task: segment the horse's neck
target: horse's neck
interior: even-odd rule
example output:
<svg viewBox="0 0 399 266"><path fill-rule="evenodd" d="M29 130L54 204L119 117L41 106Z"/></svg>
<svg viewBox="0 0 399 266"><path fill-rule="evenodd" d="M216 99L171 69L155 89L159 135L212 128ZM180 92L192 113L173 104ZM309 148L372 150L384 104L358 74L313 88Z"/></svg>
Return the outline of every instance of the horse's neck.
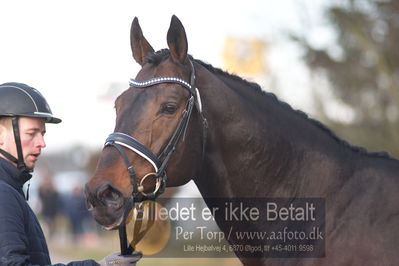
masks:
<svg viewBox="0 0 399 266"><path fill-rule="evenodd" d="M326 133L311 122L270 97L265 96L255 91L245 92L254 88L233 88L221 80L215 87L204 90L204 105L208 110L209 129L208 142L208 147L201 177L195 180L203 197L223 197L227 198L240 197L287 197L300 196L304 194L308 196L319 196L324 191L316 186L321 183L316 179L326 176L333 176L337 170L337 156L347 156L346 152L342 153L342 147ZM257 93L257 95L242 96L246 93ZM305 187L306 182L314 183ZM319 163L323 163L323 167L319 167ZM256 96L262 98L256 100Z"/></svg>

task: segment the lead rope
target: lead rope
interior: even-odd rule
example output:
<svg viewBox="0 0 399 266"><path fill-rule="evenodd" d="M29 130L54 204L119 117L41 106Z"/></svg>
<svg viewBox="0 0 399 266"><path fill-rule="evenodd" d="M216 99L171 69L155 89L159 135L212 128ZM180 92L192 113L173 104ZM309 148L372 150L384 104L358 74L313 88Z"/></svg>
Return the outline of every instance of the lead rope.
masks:
<svg viewBox="0 0 399 266"><path fill-rule="evenodd" d="M127 255L132 255L135 250L134 249L128 242L125 222L124 221L122 226L121 224L118 228L120 244L121 254L122 255L126 256ZM134 207L133 199L131 196L129 199L128 205L132 205L132 210ZM124 216L128 215L128 211L125 211ZM126 210L129 209L128 207Z"/></svg>
<svg viewBox="0 0 399 266"><path fill-rule="evenodd" d="M124 226L119 226L119 230L118 228L119 233L120 243L121 255L125 256L130 255L132 255L135 250L134 249L128 242L126 230L126 225L122 225Z"/></svg>

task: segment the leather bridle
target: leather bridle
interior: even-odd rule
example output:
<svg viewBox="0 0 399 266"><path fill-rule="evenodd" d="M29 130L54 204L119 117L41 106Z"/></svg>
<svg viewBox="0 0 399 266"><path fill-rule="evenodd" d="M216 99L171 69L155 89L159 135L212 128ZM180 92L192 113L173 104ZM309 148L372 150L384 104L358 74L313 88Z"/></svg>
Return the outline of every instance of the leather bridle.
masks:
<svg viewBox="0 0 399 266"><path fill-rule="evenodd" d="M193 107L195 105L203 123L203 154L205 149L206 138L207 122L202 112L202 105L199 91L195 84L196 79L195 74L195 70L193 64L190 59L191 70L190 79L190 83L180 78L176 77L166 76L158 77L143 81L139 81L134 79L130 79L130 86L137 88L146 88L157 84L170 83L177 84L185 88L190 94L185 108L182 114L179 122L168 143L158 156L151 151L144 145L130 135L120 132L111 133L107 138L104 147L111 146L117 149L121 156L127 168L131 181L133 189L127 208L125 211L125 218L133 204L145 200L153 200L163 193L166 186L167 177L165 169L166 169L169 161L173 154L180 139L185 133L186 129L192 113ZM127 148L146 160L153 166L154 172L149 173L144 176L139 183L133 166L129 160L124 148ZM121 252L127 254L133 250L127 248L126 231L124 223L119 228L119 233L121 244ZM155 189L150 193L144 193L143 183L146 178L152 176L156 179ZM137 197L141 193L142 197Z"/></svg>
<svg viewBox="0 0 399 266"><path fill-rule="evenodd" d="M180 78L167 76L163 77L159 77L144 81L138 81L134 79L130 79L130 87L144 88L163 83L171 83L178 84L187 89L190 94L185 109L182 114L178 124L168 143L158 156L156 155L145 146L133 137L127 134L120 132L111 133L107 138L104 146L112 146L116 148L120 154L128 170L133 188L132 193L132 197L137 200L137 197L140 193L144 196L143 199L153 199L163 192L166 184L167 176L165 170L171 157L176 149L177 144L185 131L191 116L194 104L195 104L203 120L206 120L202 115L202 105L199 92L195 85L195 70L191 61L191 71L190 84ZM155 171L144 176L141 180L140 184L138 183L134 168L130 161L123 147L127 148L146 160L152 165ZM144 193L142 183L147 176L155 176L157 184L155 190L150 193Z"/></svg>

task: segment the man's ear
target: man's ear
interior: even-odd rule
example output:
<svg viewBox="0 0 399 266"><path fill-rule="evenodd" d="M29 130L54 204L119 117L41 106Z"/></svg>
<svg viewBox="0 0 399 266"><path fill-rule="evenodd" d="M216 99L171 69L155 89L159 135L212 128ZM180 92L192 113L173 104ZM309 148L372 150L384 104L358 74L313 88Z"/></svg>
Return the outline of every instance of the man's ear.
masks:
<svg viewBox="0 0 399 266"><path fill-rule="evenodd" d="M4 145L5 139L7 135L8 131L8 130L7 126L11 126L11 121L9 119L5 118L0 118L0 146Z"/></svg>
<svg viewBox="0 0 399 266"><path fill-rule="evenodd" d="M0 146L4 145L5 133L6 128L0 123Z"/></svg>

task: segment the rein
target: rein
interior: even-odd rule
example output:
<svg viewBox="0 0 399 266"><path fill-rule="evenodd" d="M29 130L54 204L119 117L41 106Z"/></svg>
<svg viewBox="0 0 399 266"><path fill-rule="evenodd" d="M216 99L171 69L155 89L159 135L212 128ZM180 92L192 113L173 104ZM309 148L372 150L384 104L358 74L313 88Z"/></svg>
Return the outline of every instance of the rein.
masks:
<svg viewBox="0 0 399 266"><path fill-rule="evenodd" d="M107 138L104 147L111 146L117 149L121 156L128 170L133 189L132 194L128 201L127 207L125 210L125 217L126 217L133 203L148 200L152 200L156 198L165 191L167 177L165 169L166 169L169 161L172 156L181 137L183 134L183 142L185 138L185 134L192 112L194 105L195 105L203 121L203 157L205 149L207 129L207 122L202 113L202 104L199 92L195 85L195 70L192 62L189 61L191 66L190 83L180 78L167 76L154 78L144 81L138 81L134 79L130 79L129 86L139 88L146 88L157 84L170 83L178 84L185 88L190 94L185 109L182 113L180 120L174 132L170 138L168 143L158 156L151 151L144 145L130 135L120 132L111 133ZM143 177L139 183L133 166L129 160L124 148L127 148L146 160L153 166L154 171L147 174ZM121 255L131 254L134 250L127 242L126 231L126 227L123 222L119 227L119 233L121 248ZM149 193L144 193L144 188L143 183L145 179L152 176L156 179L156 183L154 191ZM141 193L143 197L139 198L137 197Z"/></svg>

